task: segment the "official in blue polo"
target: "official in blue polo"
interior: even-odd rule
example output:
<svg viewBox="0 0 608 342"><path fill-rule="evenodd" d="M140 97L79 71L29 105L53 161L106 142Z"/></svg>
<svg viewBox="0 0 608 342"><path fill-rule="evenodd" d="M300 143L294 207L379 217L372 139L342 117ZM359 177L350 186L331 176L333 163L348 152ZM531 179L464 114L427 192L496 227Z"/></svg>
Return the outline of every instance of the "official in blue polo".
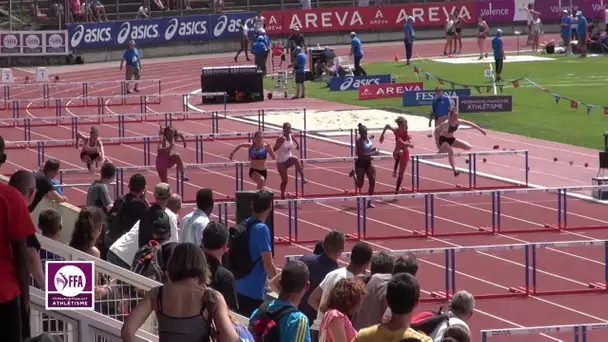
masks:
<svg viewBox="0 0 608 342"><path fill-rule="evenodd" d="M363 57L363 53L361 40L357 37L355 32L350 32L351 40L351 48L350 55L352 55L354 59L354 64L355 68L354 72L353 72L355 76L367 76L367 74L361 66L361 61Z"/></svg>
<svg viewBox="0 0 608 342"><path fill-rule="evenodd" d="M262 71L265 76L266 72L266 57L268 49L265 43L265 40L263 36L258 36L252 47L252 52L254 56L254 60L256 65L258 69Z"/></svg>
<svg viewBox="0 0 608 342"><path fill-rule="evenodd" d="M587 57L587 43L588 25L588 21L586 17L584 17L582 11L577 11L576 16L578 21L577 30L578 42L578 46L581 52L581 57Z"/></svg>
<svg viewBox="0 0 608 342"><path fill-rule="evenodd" d="M502 81L501 75L503 67L503 62L505 58L504 47L504 43L502 39L502 31L503 30L499 29L496 31L496 35L491 42L495 61L495 81L499 82Z"/></svg>
<svg viewBox="0 0 608 342"><path fill-rule="evenodd" d="M125 76L126 81L131 81L133 78L137 81L140 80L141 63L140 59L140 55L134 40L130 40L127 48L124 52L121 61L120 66L120 70L122 70L124 64L126 63ZM131 93L130 88L130 82L126 82L126 92L127 94ZM134 86L133 91L139 92L138 88L138 84L136 81Z"/></svg>
<svg viewBox="0 0 608 342"><path fill-rule="evenodd" d="M305 82L306 80L306 73L305 69L307 60L307 56L303 49L299 46L296 46L294 50L295 54L296 54L295 59L293 66L295 72L296 94L293 99L305 98L306 92Z"/></svg>
<svg viewBox="0 0 608 342"><path fill-rule="evenodd" d="M269 37L266 33L265 29L261 28L263 29L260 29L260 34L264 39L264 43L266 44L266 48L265 65L270 54L271 49L272 45L271 41Z"/></svg>
<svg viewBox="0 0 608 342"><path fill-rule="evenodd" d="M410 66L410 60L412 56L413 50L413 43L415 39L415 31L413 26L414 22L414 18L412 16L408 16L403 30L404 32L404 42L406 54L406 64Z"/></svg>
<svg viewBox="0 0 608 342"><path fill-rule="evenodd" d="M435 127L436 127L448 119L451 108L451 102L449 97L443 94L442 88L438 87L435 90L435 97L432 102L431 107L431 111L429 123L429 127L431 127L433 119L435 119ZM432 137L432 133L427 135L428 137Z"/></svg>

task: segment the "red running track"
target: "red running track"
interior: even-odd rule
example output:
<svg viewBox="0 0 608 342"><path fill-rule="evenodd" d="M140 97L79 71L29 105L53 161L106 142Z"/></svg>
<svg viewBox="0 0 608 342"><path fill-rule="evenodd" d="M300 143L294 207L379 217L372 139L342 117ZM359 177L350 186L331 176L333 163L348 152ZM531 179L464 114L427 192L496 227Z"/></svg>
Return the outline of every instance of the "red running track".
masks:
<svg viewBox="0 0 608 342"><path fill-rule="evenodd" d="M479 301L470 325L476 337L480 329L557 324L608 322L608 314L597 303L606 299L605 295L571 295L554 297ZM462 253L457 256L457 289L467 289L473 293L504 293L509 286L523 286L523 255L516 250L497 253ZM604 264L602 251L594 247L545 250L539 253L539 287L544 290L582 288L589 282L601 281ZM418 239L369 241L375 249L391 251L412 248L444 247L549 241L563 241L608 238L606 230L570 232ZM447 232L474 230L489 223L490 200L483 197L447 198L436 200L436 231ZM330 229L340 229L348 233L356 233L356 212L338 203L302 205L299 214L299 238L306 240L321 239ZM556 220L556 198L541 194L527 195L509 195L503 197L503 227L507 229L540 227ZM367 231L371 235L406 235L411 230L423 228L423 203L412 200L402 200L396 203L380 204L368 213ZM169 70L162 64L148 64L146 71L151 78L162 78L165 93L186 93L198 88L198 64L189 61L174 63ZM307 167L312 192L339 192L352 187L352 180L345 176L351 168L348 164ZM220 196L234 192L234 170L205 170L189 175L192 181L185 183L186 199L191 199L195 191L202 186L212 187ZM598 205L571 200L569 222L574 225L605 225L608 221L608 214ZM443 290L443 259L435 256L421 257L420 280L426 296L432 291ZM107 154L118 166L141 165L143 161L143 146L139 145L107 146ZM344 156L350 152L348 147L312 139L308 143L308 158ZM205 162L224 162L238 141L217 141L205 145ZM36 150L9 151L10 168L36 168ZM47 156L60 159L67 168L82 167L76 150L68 148L47 149ZM443 169L426 165L420 172L429 185L444 186L453 182ZM70 127L33 128L32 139L65 139L71 137ZM311 252L312 244L294 244L290 246L277 246L277 264L282 265L283 255ZM393 181L389 163L378 163L379 191L391 190ZM185 133L211 132L210 121L192 121L175 124ZM158 128L156 123L143 123L138 125L126 124L127 135L155 135ZM277 236L287 236L288 218L285 209L277 209L275 216ZM87 80L113 80L121 78L117 70L87 71ZM178 99L150 106L148 110L161 112L182 110ZM234 121L224 121L222 131L251 131L253 126ZM331 109L337 106L315 100L297 101L298 107ZM22 140L23 132L16 128L1 128L0 133L8 140ZM492 338L497 341L538 341L553 340L547 336ZM83 203L85 188L68 190L71 203ZM441 48L435 44L421 42L421 55L430 55ZM116 124L99 125L102 136L116 136ZM66 179L67 183L90 182L94 176L83 174ZM180 151L187 163L195 160L193 145ZM138 112L139 107L109 107L108 111L124 113ZM263 104L281 107L295 107L292 101L274 100ZM63 81L84 79L80 72L61 75ZM87 108L69 108L73 115L94 114ZM271 169L269 187L278 189L277 173ZM589 341L606 341L601 332L591 334ZM33 116L47 116L51 113L36 109L29 112ZM395 45L384 56L391 56L402 48ZM89 95L104 94L113 90L97 89ZM217 59L207 59L208 66L223 62ZM75 93L53 94L62 97L73 97ZM244 186L251 189L254 185L247 179ZM424 304L423 308L436 308L437 304ZM254 104L246 108L260 108L262 104ZM491 185L499 182L490 180L483 180ZM557 170L548 169L543 171L549 174ZM154 173L149 173L150 179L155 179ZM243 160L245 155L241 154L236 157ZM558 335L562 339L570 338Z"/></svg>

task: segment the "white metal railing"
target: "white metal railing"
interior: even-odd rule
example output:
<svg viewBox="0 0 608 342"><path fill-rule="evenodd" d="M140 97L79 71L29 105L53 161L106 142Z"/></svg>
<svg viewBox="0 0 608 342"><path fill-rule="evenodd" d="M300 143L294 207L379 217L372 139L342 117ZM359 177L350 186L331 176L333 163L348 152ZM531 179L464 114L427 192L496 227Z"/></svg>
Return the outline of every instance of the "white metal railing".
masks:
<svg viewBox="0 0 608 342"><path fill-rule="evenodd" d="M123 268L94 257L86 253L77 250L63 243L49 239L37 233L37 235L43 250L52 253L56 256L53 260L61 259L75 261L94 261L96 274L95 279L98 280L98 285L102 285L111 281L116 283L111 292L104 298L95 300L95 311L100 314L118 324L120 324L130 312L141 298L152 288L160 286L162 284L153 280L134 273L129 270ZM141 330L155 336L158 330L156 317L152 314L142 327ZM248 319L233 312L238 322L246 326L248 325Z"/></svg>
<svg viewBox="0 0 608 342"><path fill-rule="evenodd" d="M59 336L64 342L117 342L122 341L120 334L122 323L97 312L88 310L76 310L54 311L45 309L45 296L43 291L35 288L30 288L31 330L33 336L37 336L43 333ZM158 337L142 330L138 330L135 341L140 342L154 342L158 341Z"/></svg>

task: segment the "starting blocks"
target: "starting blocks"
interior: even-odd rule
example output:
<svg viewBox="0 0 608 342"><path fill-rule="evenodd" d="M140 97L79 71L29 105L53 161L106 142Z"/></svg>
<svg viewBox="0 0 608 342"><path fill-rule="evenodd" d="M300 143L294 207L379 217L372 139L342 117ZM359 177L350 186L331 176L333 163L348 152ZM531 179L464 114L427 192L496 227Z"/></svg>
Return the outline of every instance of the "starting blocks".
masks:
<svg viewBox="0 0 608 342"><path fill-rule="evenodd" d="M0 83L5 84L10 84L14 83L14 75L13 77L12 69L8 68L4 68L2 69L1 70L1 76L0 74L1 79Z"/></svg>

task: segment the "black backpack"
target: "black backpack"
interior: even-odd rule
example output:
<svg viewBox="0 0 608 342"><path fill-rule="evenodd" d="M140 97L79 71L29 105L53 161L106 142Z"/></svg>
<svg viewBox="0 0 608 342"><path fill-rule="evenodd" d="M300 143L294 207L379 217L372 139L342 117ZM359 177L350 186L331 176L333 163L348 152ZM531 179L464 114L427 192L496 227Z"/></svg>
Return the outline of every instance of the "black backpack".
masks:
<svg viewBox="0 0 608 342"><path fill-rule="evenodd" d="M125 197L121 196L122 197L117 198L107 216L106 229L104 229L103 239L102 240L105 247L109 249L113 243L121 237L125 233L126 233L121 225L121 218L122 210L126 202ZM126 228L130 229L131 227Z"/></svg>
<svg viewBox="0 0 608 342"><path fill-rule="evenodd" d="M236 279L241 279L249 275L257 263L262 258L259 258L255 261L251 259L249 245L249 227L254 224L262 222L255 219L248 219L233 227L229 228L228 251L225 255L224 262L224 266L231 271L235 278Z"/></svg>
<svg viewBox="0 0 608 342"><path fill-rule="evenodd" d="M295 307L288 305L282 307L276 310L269 310L269 306L271 302L267 302L260 307L258 314L251 327L250 330L256 342L278 342L282 341L280 333L279 321L283 317L298 310Z"/></svg>
<svg viewBox="0 0 608 342"><path fill-rule="evenodd" d="M163 256L163 245L159 244L157 241L151 240L149 244L140 248L135 255L131 270L133 272L161 283L165 283L166 277L164 270L163 272L164 267Z"/></svg>
<svg viewBox="0 0 608 342"><path fill-rule="evenodd" d="M446 311L445 313L441 307L440 307L438 311L427 311L416 314L412 319L410 324L410 328L417 331L424 333L428 336L440 325L445 321L449 322L449 318Z"/></svg>

